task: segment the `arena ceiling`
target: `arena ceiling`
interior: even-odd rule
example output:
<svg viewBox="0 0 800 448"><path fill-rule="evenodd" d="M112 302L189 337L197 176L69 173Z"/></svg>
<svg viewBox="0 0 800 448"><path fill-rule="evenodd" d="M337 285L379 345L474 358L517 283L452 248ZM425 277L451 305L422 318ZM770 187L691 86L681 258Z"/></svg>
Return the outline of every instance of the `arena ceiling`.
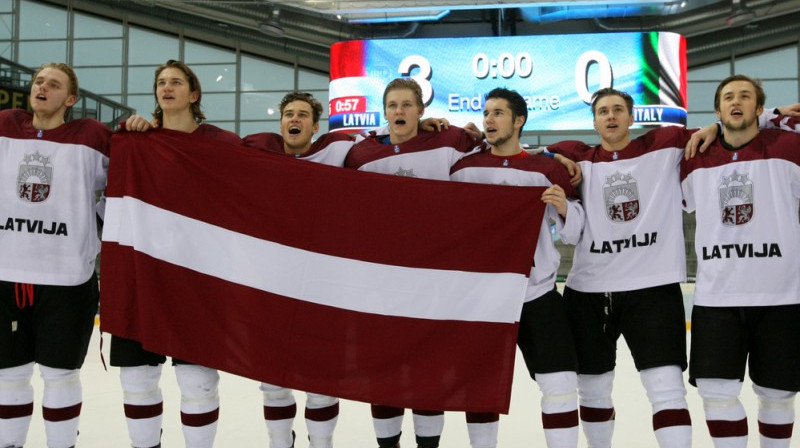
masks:
<svg viewBox="0 0 800 448"><path fill-rule="evenodd" d="M406 0L397 1L263 0L43 0L56 4L170 32L179 32L187 36L227 46L233 45L249 52L324 72L328 71L328 49L333 42L358 39L456 37L559 34L626 31L672 31L687 36L689 64L695 66L741 54L790 43L797 43L800 35L800 0L638 0L625 2L612 0L547 1L543 0L517 1L502 0L440 1Z"/></svg>

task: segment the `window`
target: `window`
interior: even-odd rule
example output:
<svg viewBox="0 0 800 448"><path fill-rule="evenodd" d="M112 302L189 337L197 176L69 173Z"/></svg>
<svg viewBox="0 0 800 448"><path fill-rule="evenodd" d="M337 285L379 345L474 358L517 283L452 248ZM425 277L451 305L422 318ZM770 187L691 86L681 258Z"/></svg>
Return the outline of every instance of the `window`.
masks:
<svg viewBox="0 0 800 448"><path fill-rule="evenodd" d="M144 93L148 93L152 96L156 65L151 66L141 67L128 67L127 89L129 94Z"/></svg>
<svg viewBox="0 0 800 448"><path fill-rule="evenodd" d="M115 37L119 38L123 37L123 27L120 23L98 18L76 12L74 20L74 34L75 38L108 38Z"/></svg>
<svg viewBox="0 0 800 448"><path fill-rule="evenodd" d="M165 34L148 31L140 28L131 26L129 33L129 46L128 63L132 65L141 65L145 64L152 65L154 68L163 64L170 59L179 59L179 43L177 37Z"/></svg>
<svg viewBox="0 0 800 448"><path fill-rule="evenodd" d="M74 51L73 60L73 65L77 67L82 66L112 65L122 66L122 39L91 39L89 40L76 40L73 47Z"/></svg>
<svg viewBox="0 0 800 448"><path fill-rule="evenodd" d="M20 4L20 24L19 37L21 40L32 39L66 39L67 35L67 15L63 9L55 7L46 6L42 4L23 0ZM65 60L64 53L57 60Z"/></svg>
<svg viewBox="0 0 800 448"><path fill-rule="evenodd" d="M91 92L99 94L119 94L122 90L121 82L122 72L122 67L100 68L75 68L76 75L78 76L80 87Z"/></svg>
<svg viewBox="0 0 800 448"><path fill-rule="evenodd" d="M204 92L202 96L202 109L207 118L208 121L216 121L235 120L235 94L231 93L221 94L213 93L209 94Z"/></svg>
<svg viewBox="0 0 800 448"><path fill-rule="evenodd" d="M294 89L294 71L292 67L274 63L248 56L242 56L242 91L249 91L272 90L290 91Z"/></svg>
<svg viewBox="0 0 800 448"><path fill-rule="evenodd" d="M279 104L286 92L249 92L247 93L242 93L240 97L241 105L241 118L251 120L280 120Z"/></svg>
<svg viewBox="0 0 800 448"><path fill-rule="evenodd" d="M59 41L48 41L20 42L19 47L19 63L28 67L35 68L45 63L54 62L63 62L66 58L66 41L61 40Z"/></svg>
<svg viewBox="0 0 800 448"><path fill-rule="evenodd" d="M13 14L0 13L0 40L10 40L14 35L14 31L13 26L14 22L14 18Z"/></svg>
<svg viewBox="0 0 800 448"><path fill-rule="evenodd" d="M184 61L190 65L198 63L236 63L236 54L234 50L224 49L218 47L207 45L188 40L185 43L185 56Z"/></svg>
<svg viewBox="0 0 800 448"><path fill-rule="evenodd" d="M735 60L735 73L745 74L750 77L763 79L776 78L797 78L798 57L797 52L797 45L764 52L755 55L740 57Z"/></svg>
<svg viewBox="0 0 800 448"><path fill-rule="evenodd" d="M203 93L210 92L236 92L236 68L235 64L218 64L212 65L188 64L195 73L200 81Z"/></svg>

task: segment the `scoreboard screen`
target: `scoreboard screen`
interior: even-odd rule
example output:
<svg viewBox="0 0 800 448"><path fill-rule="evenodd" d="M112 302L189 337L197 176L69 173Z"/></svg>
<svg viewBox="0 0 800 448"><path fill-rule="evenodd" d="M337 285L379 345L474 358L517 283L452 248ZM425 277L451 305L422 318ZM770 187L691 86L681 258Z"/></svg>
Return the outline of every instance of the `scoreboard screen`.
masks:
<svg viewBox="0 0 800 448"><path fill-rule="evenodd" d="M495 87L514 89L527 100L529 116L525 131L592 130L591 94L601 88L610 87L627 92L633 97L635 126L686 124L686 43L681 35L665 32L620 33L464 38L362 40L340 42L331 46L330 69L330 129L350 132L359 131L384 125L382 98L384 87L393 79L406 76L415 79L422 88L426 117L447 117L451 123L462 126L468 122L481 123L485 95Z"/></svg>

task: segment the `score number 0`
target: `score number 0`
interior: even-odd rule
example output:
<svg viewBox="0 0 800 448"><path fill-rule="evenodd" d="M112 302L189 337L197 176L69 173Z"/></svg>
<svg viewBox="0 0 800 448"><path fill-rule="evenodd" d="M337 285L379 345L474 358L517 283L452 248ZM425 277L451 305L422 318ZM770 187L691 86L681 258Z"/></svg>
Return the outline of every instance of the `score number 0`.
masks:
<svg viewBox="0 0 800 448"><path fill-rule="evenodd" d="M580 55L576 64L574 77L575 83L575 88L578 95L586 104L591 104L593 92L589 92L588 79L588 73L589 69L593 64L597 64L599 70L600 82L600 89L613 86L613 71L608 57L602 52L595 50L590 50Z"/></svg>

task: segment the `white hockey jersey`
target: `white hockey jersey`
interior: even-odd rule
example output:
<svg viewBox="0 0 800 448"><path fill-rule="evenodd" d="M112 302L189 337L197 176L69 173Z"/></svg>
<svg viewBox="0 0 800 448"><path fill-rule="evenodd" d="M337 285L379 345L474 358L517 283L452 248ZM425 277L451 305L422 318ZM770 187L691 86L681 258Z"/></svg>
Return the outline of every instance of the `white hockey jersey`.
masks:
<svg viewBox="0 0 800 448"><path fill-rule="evenodd" d="M800 134L775 130L762 130L750 143L736 150L728 148L718 139L708 151L682 164L681 174L686 210L695 212L697 225L695 246L698 262L698 269L694 302L703 306L760 306L800 304L800 179Z"/></svg>
<svg viewBox="0 0 800 448"><path fill-rule="evenodd" d="M95 259L100 249L96 221L96 191L105 188L108 164L110 129L98 121L87 119L76 120L50 130L37 130L33 127L31 114L22 109L0 111L0 244L0 280L24 283L71 286L83 283L89 279L94 270Z"/></svg>
<svg viewBox="0 0 800 448"><path fill-rule="evenodd" d="M684 152L684 146L692 132L680 127L656 128L642 136L632 140L628 146L620 151L610 152L599 146L590 147L582 142L566 141L549 146L548 150L561 153L577 162L582 169L583 179L580 189L586 220L574 252L573 265L567 279L567 287L584 292L600 292L633 290L686 281L686 268L679 169Z"/></svg>

